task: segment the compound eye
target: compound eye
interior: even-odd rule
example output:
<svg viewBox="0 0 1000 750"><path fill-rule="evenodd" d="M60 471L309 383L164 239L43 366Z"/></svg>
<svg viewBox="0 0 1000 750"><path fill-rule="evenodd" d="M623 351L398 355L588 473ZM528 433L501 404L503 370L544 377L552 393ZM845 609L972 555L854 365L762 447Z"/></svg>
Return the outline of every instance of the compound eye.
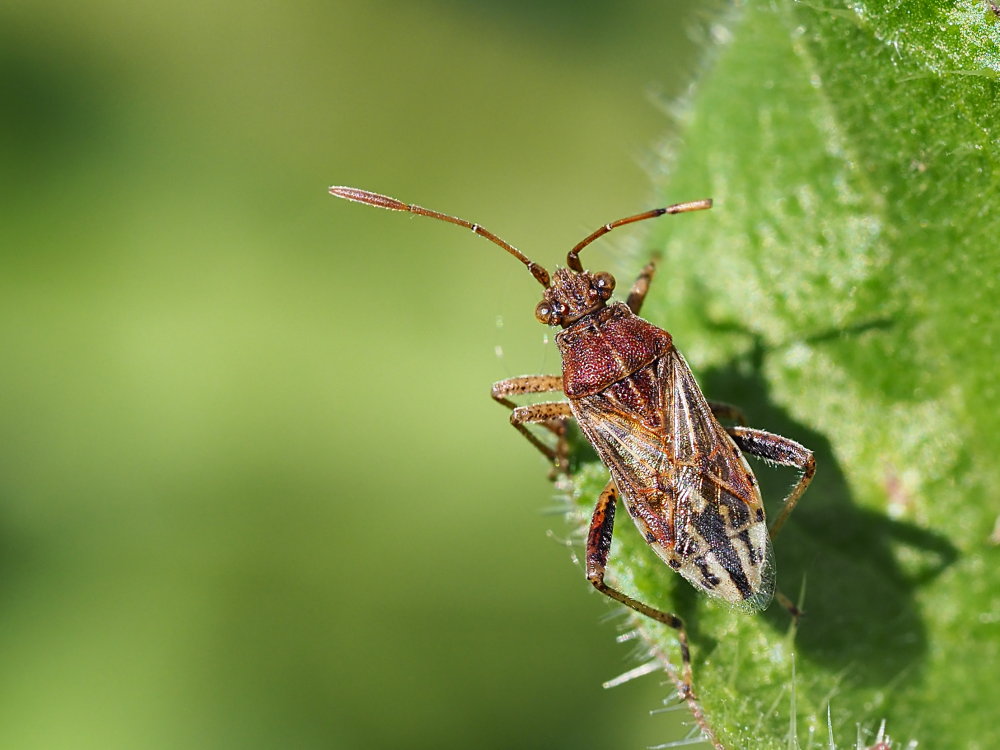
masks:
<svg viewBox="0 0 1000 750"><path fill-rule="evenodd" d="M615 279L610 273L604 272L600 272L594 275L594 287L602 298L606 300L610 298L611 294L615 287L616 283Z"/></svg>
<svg viewBox="0 0 1000 750"><path fill-rule="evenodd" d="M552 305L546 301L542 301L537 306L535 311L536 319L543 324L555 326L559 324L560 315Z"/></svg>

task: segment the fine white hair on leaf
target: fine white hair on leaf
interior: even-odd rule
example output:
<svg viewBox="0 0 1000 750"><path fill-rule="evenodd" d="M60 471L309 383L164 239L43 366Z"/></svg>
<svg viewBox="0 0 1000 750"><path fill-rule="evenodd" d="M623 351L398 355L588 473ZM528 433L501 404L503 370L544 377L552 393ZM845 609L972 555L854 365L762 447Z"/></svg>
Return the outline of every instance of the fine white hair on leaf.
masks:
<svg viewBox="0 0 1000 750"><path fill-rule="evenodd" d="M659 661L654 659L646 663L627 671L616 677L603 683L602 687L608 689L616 687L649 674L663 670Z"/></svg>

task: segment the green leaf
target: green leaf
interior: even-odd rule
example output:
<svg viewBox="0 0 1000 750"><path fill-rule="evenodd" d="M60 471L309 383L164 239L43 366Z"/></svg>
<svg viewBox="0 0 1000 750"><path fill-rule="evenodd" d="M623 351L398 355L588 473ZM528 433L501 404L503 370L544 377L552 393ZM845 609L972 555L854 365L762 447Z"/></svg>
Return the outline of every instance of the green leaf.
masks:
<svg viewBox="0 0 1000 750"><path fill-rule="evenodd" d="M1000 431L996 414L1000 337L997 279L1000 275L1000 149L995 123L1000 122L1000 21L987 2L946 2L839 2L834 4L749 1L711 31L719 49L684 113L686 138L671 146L661 196L664 203L713 196L714 211L660 219L651 242L664 256L642 315L670 331L709 398L740 405L751 425L793 438L816 452L818 476L775 544L779 587L807 612L796 630L780 605L753 617L708 601L658 561L622 514L616 528L609 575L627 592L685 618L692 643L695 683L707 723L724 748L827 747L831 730L838 748L873 742L881 721L899 748L912 739L927 747L999 747L1000 729L993 710L1000 702L1000 530ZM572 496L583 520L608 476L600 464L582 466ZM771 518L795 475L755 463ZM653 652L678 663L676 639L670 629L636 619Z"/></svg>

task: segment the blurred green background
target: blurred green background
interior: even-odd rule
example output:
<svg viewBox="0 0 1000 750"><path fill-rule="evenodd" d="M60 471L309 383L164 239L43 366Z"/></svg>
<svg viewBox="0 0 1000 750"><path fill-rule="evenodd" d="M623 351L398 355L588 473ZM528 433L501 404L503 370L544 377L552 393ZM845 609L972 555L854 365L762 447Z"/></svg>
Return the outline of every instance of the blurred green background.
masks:
<svg viewBox="0 0 1000 750"><path fill-rule="evenodd" d="M559 539L568 535L542 461L514 431L487 392L492 381L524 372L556 372L559 357L532 316L539 289L521 266L488 243L450 226L339 202L325 194L328 184L359 185L479 221L548 266L598 224L648 207L656 147L674 126L656 102L682 95L700 59L698 32L709 12L694 2L500 2L68 3L37 0L0 9L0 331L0 746L12 748L465 748L637 748L676 738L678 715L648 715L672 691L655 675L608 692L599 683L638 664L630 646L613 644L618 625ZM625 237L593 247L591 265L614 267Z"/></svg>

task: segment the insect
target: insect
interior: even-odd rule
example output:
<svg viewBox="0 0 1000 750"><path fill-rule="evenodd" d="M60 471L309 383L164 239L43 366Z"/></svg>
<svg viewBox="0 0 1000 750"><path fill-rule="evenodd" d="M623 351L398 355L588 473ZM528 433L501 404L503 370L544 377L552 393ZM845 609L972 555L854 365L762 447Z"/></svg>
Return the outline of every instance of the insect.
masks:
<svg viewBox="0 0 1000 750"><path fill-rule="evenodd" d="M681 695L693 697L691 658L682 618L639 601L605 583L605 571L611 548L616 504L620 498L645 540L665 563L705 593L749 612L766 608L774 595L774 567L771 543L815 474L814 454L793 440L747 426L738 408L706 400L670 334L638 316L656 269L652 262L643 269L624 302L609 302L616 283L611 273L585 271L579 256L584 247L618 227L656 217L708 209L713 203L706 199L654 209L603 225L568 251L566 266L551 273L481 225L379 194L348 187L330 187L331 195L381 208L427 216L471 229L517 258L545 289L534 314L541 323L563 329L554 337L562 358L562 375L524 375L494 383L491 397L511 410L510 423L560 470L566 471L566 421L574 419L610 473L610 479L596 502L586 542L586 578L601 593L677 631L682 660ZM742 452L798 469L801 473L775 520L767 527L759 486ZM566 399L518 406L510 397L562 391ZM554 447L527 427L531 424L557 435ZM740 423L726 428L718 419Z"/></svg>

